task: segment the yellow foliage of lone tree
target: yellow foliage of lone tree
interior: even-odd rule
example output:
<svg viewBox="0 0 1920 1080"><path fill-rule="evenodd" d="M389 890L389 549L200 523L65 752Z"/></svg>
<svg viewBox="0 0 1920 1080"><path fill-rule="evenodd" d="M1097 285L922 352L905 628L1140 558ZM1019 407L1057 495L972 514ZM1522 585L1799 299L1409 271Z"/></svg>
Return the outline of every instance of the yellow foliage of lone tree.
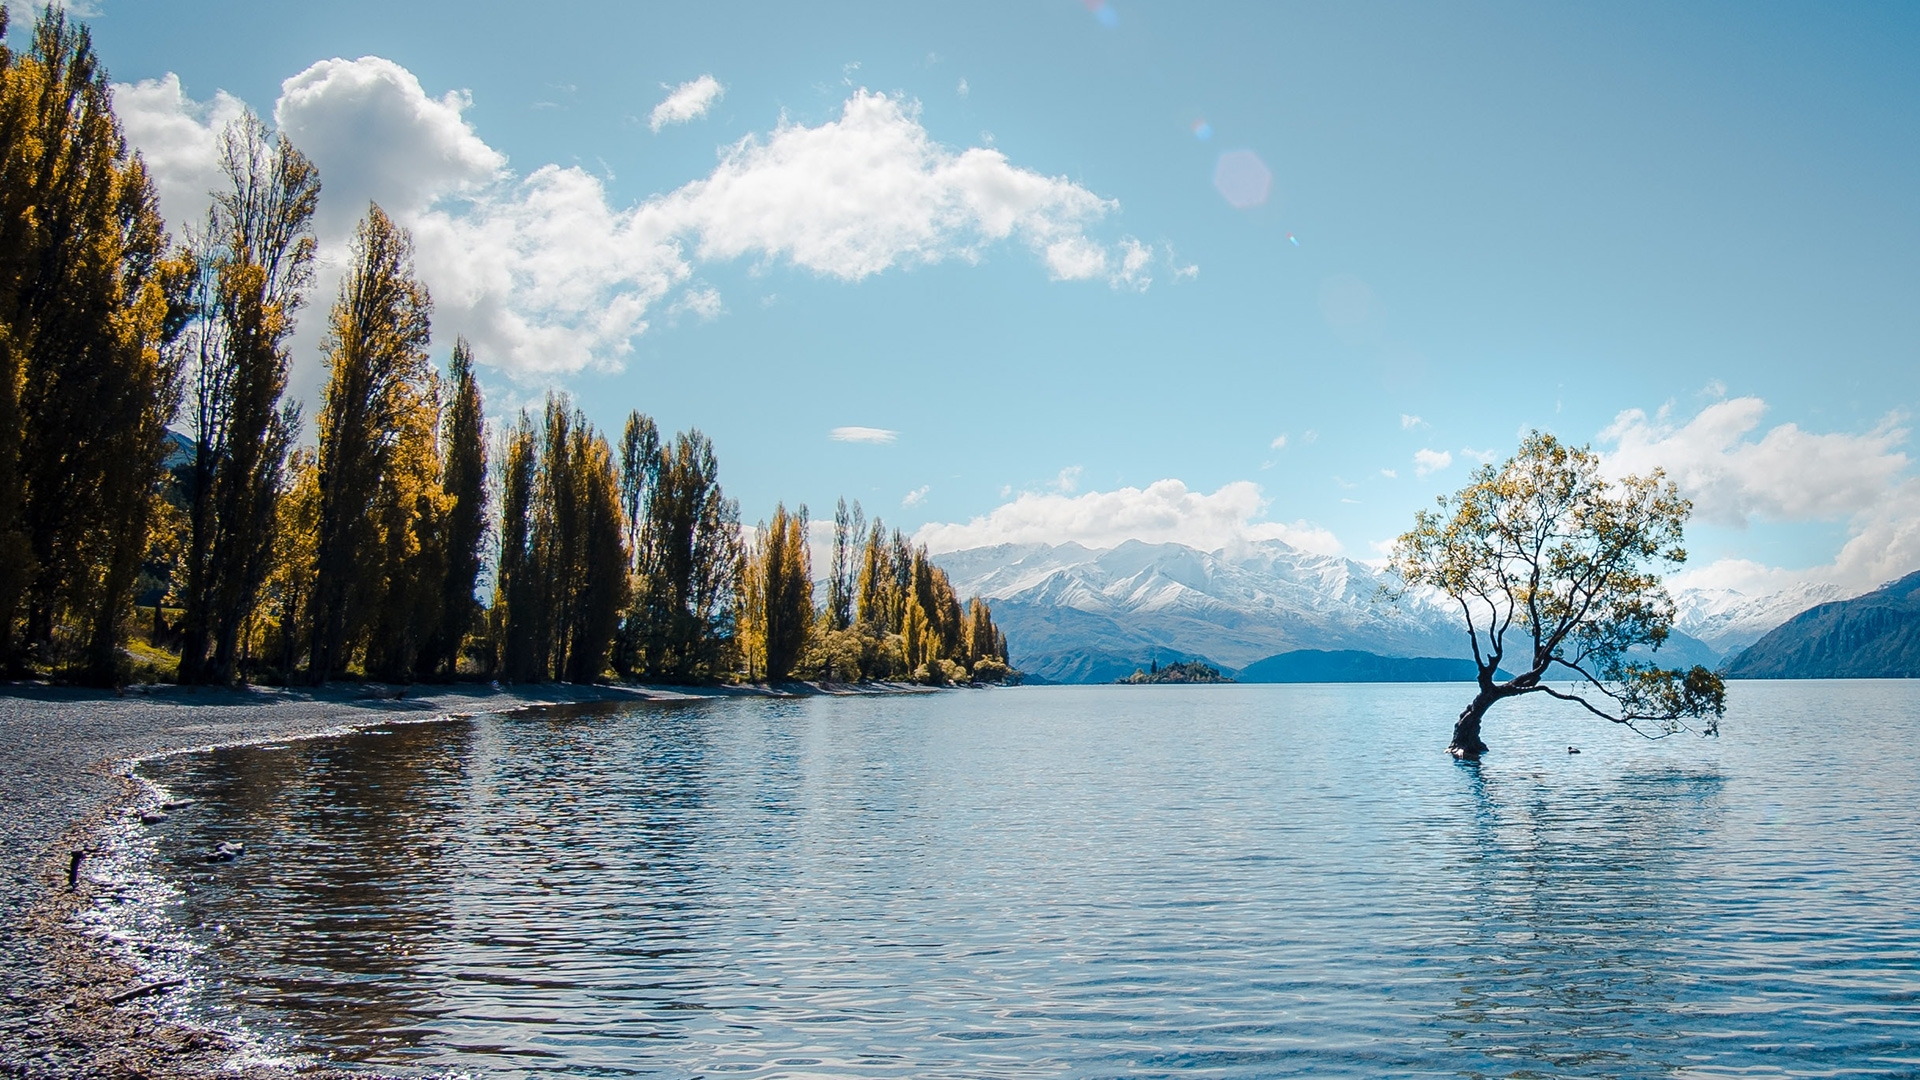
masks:
<svg viewBox="0 0 1920 1080"><path fill-rule="evenodd" d="M1631 651L1638 645L1657 649L1669 635L1676 611L1654 568L1684 563L1683 526L1692 506L1660 472L1608 481L1601 473L1598 455L1535 431L1505 464L1483 466L1464 490L1438 499L1438 509L1418 512L1414 528L1396 541L1391 562L1407 589L1431 587L1457 602L1471 641L1479 691L1457 720L1449 750L1458 759L1477 760L1487 749L1479 734L1486 710L1500 700L1538 692L1580 705L1596 715L1653 738L1693 729L1688 720L1704 720L1699 732L1714 735L1726 704L1721 678L1699 665L1686 672L1661 668ZM1521 669L1517 676L1497 682L1503 663Z"/></svg>

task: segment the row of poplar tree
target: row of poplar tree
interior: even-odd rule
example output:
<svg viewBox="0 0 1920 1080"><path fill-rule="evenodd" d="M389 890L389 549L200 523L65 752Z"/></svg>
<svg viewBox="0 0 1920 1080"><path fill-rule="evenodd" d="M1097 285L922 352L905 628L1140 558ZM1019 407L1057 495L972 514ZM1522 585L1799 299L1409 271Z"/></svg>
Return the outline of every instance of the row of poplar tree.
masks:
<svg viewBox="0 0 1920 1080"><path fill-rule="evenodd" d="M470 348L457 343L444 378L429 358L431 298L414 274L410 236L373 204L358 225L324 340L326 379L309 448L299 405L285 399L294 319L312 285L320 175L307 157L248 114L219 137L222 185L181 245L171 244L143 161L127 151L87 30L50 6L23 52L0 47L0 662L13 675L37 668L96 683L125 678L138 594L151 599L149 639L178 647L178 679L190 682L343 677L598 681L611 675L670 681L911 678L934 683L1007 677L1006 643L984 602L963 604L923 548L839 505L823 604L816 605L805 508L746 531L720 486L712 443L696 430L667 438L636 411L615 449L562 394L490 436Z"/></svg>

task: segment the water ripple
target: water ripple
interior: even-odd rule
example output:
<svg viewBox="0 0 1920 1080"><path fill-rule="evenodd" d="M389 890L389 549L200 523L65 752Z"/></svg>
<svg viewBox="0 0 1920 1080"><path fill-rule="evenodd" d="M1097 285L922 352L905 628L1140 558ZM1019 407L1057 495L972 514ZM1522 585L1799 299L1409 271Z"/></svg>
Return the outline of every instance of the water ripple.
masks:
<svg viewBox="0 0 1920 1080"><path fill-rule="evenodd" d="M292 746L229 749L156 761L147 772L173 796L195 799L134 845L163 882L164 918L127 931L187 938L197 1007L309 1052L388 1071L593 1076L843 1077L1916 1075L1920 1041L1920 768L1908 754L1920 691L1905 683L1738 684L1721 740L1648 742L1546 705L1522 703L1489 719L1495 753L1475 769L1439 754L1459 687L1046 688L910 697L561 709L408 726ZM222 840L247 844L240 861L208 865L201 857Z"/></svg>

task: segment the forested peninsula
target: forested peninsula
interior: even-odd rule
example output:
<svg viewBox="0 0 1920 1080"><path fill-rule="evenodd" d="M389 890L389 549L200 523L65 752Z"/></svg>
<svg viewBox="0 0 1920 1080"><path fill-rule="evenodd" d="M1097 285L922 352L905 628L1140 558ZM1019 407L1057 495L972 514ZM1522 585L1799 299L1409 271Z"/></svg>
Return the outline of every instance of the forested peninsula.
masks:
<svg viewBox="0 0 1920 1080"><path fill-rule="evenodd" d="M323 344L325 377L308 444L304 411L286 396L294 320L310 299L322 178L309 158L251 114L230 125L219 139L222 181L204 218L170 236L143 160L128 151L86 28L48 7L24 52L0 47L0 662L9 677L42 676L106 686L141 677L195 683L436 680L714 682L895 679L937 684L1008 680L1007 643L984 601L962 602L924 548L840 501L819 604L804 505L747 530L720 484L714 446L697 429L668 436L639 411L628 417L616 448L562 392L490 429L470 347L456 343L443 375L430 355L432 299L414 273L410 235L372 203L359 222Z"/></svg>

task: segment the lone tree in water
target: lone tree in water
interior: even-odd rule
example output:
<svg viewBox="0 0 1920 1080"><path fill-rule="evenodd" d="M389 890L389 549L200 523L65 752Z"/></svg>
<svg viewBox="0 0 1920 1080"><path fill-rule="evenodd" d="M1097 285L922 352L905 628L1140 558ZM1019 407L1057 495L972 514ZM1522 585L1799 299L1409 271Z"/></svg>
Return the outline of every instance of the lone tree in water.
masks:
<svg viewBox="0 0 1920 1080"><path fill-rule="evenodd" d="M1634 646L1660 647L1670 632L1675 607L1651 568L1683 564L1682 528L1692 506L1660 472L1610 482L1601 476L1597 455L1536 431L1528 435L1513 458L1500 466L1484 465L1466 488L1416 516L1415 527L1396 541L1391 563L1408 588L1433 587L1457 602L1472 642L1479 691L1457 719L1449 753L1473 761L1488 749L1479 737L1482 718L1495 701L1543 692L1654 739L1690 728L1688 720L1702 720L1701 734L1716 734L1726 695L1720 678L1701 666L1685 672L1662 669L1629 652ZM1510 630L1517 639L1511 660L1522 672L1502 683L1495 680L1508 655ZM1548 684L1548 678L1567 679L1565 690Z"/></svg>

